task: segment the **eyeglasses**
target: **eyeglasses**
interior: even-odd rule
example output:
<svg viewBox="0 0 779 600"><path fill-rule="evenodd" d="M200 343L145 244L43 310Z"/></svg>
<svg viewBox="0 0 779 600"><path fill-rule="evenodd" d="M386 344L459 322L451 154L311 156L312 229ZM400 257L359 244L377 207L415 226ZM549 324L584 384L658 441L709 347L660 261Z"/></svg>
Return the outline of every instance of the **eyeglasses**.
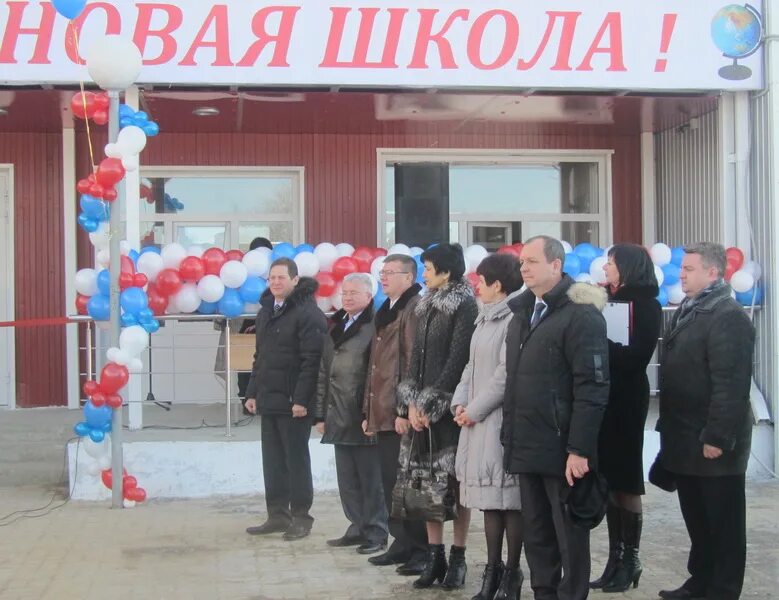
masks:
<svg viewBox="0 0 779 600"><path fill-rule="evenodd" d="M411 272L405 271L392 271L382 270L378 273L380 278L387 277L389 277L396 274L407 274Z"/></svg>

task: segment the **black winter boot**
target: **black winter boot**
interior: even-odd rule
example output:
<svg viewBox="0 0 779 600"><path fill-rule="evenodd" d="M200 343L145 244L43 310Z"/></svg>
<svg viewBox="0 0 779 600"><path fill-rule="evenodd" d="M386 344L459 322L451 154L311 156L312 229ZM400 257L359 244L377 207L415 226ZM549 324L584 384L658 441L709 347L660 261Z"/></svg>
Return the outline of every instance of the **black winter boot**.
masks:
<svg viewBox="0 0 779 600"><path fill-rule="evenodd" d="M441 585L442 589L451 590L461 588L464 586L467 569L465 558L465 547L461 547L452 545L450 549L448 569Z"/></svg>
<svg viewBox="0 0 779 600"><path fill-rule="evenodd" d="M499 587L494 597L494 600L519 600L520 597L522 584L524 580L524 576L520 568L505 568Z"/></svg>
<svg viewBox="0 0 779 600"><path fill-rule="evenodd" d="M497 564L486 564L482 578L482 586L480 592L471 598L471 600L493 600L501 581L505 566L502 562Z"/></svg>
<svg viewBox="0 0 779 600"><path fill-rule="evenodd" d="M618 565L621 560L623 552L622 527L622 517L620 508L609 503L606 514L609 540L609 554L608 559L601 577L589 583L591 589L600 589L611 580L615 573Z"/></svg>
<svg viewBox="0 0 779 600"><path fill-rule="evenodd" d="M431 587L437 581L442 582L447 573L447 563L446 559L445 548L443 544L429 544L427 553L425 566L420 577L413 582L413 587L418 589Z"/></svg>
<svg viewBox="0 0 779 600"><path fill-rule="evenodd" d="M601 590L605 593L619 593L627 591L630 587L637 588L642 572L642 568L638 553L642 528L642 514L632 512L622 509L622 534L625 546L622 558L613 577Z"/></svg>

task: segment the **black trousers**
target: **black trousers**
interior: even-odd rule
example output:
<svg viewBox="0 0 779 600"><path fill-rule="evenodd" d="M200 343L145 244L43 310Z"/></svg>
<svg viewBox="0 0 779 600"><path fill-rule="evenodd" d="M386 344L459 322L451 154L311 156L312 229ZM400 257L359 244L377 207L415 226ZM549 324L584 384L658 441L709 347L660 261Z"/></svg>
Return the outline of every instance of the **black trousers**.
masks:
<svg viewBox="0 0 779 600"><path fill-rule="evenodd" d="M388 534L388 514L382 489L382 484L379 455L376 445L351 445L335 444L335 458L339 493L344 513L351 524L346 534L350 536L361 536L368 541L378 543L386 543Z"/></svg>
<svg viewBox="0 0 779 600"><path fill-rule="evenodd" d="M314 522L309 512L313 502L313 488L310 457L308 445L312 423L310 418L294 418L290 415L262 415L261 420L261 446L267 510L269 519L293 521L309 526Z"/></svg>
<svg viewBox="0 0 779 600"><path fill-rule="evenodd" d="M676 475L680 508L692 543L688 561L688 570L691 576L685 584L686 588L711 600L737 600L742 590L746 560L746 531L745 478L744 474L732 476L704 477Z"/></svg>
<svg viewBox="0 0 779 600"><path fill-rule="evenodd" d="M565 479L531 474L521 474L519 478L522 508L524 538L526 557L531 573L531 584L536 600L581 600L587 598L589 593L590 562L589 529L574 525L564 509L560 496L563 486L567 486Z"/></svg>
<svg viewBox="0 0 779 600"><path fill-rule="evenodd" d="M388 551L394 555L409 556L414 553L424 553L427 548L427 533L425 523L421 521L411 521L394 518L390 516L388 521L390 533L394 539ZM395 432L386 431L377 433L377 447L379 455L384 498L387 512L391 514L392 493L397 477L401 437Z"/></svg>

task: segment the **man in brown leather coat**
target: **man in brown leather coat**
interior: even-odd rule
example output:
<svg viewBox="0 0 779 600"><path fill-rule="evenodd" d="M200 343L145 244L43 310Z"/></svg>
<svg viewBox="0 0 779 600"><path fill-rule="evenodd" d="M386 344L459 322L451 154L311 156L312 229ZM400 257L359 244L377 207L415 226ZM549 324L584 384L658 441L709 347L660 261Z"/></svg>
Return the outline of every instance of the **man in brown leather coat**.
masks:
<svg viewBox="0 0 779 600"><path fill-rule="evenodd" d="M391 512L391 497L397 474L401 437L409 428L409 421L397 415L396 388L407 372L417 323L414 308L419 301L420 286L416 284L417 264L410 256L396 254L386 257L380 275L380 282L387 299L377 311L374 322L376 331L371 342L370 359L365 389L363 429L367 435L376 435L381 464L381 473L387 510ZM424 554L427 547L427 539L424 523L389 518L389 532L395 538L387 552L368 559L374 565L402 564L397 570L400 575L415 575L421 573L424 566Z"/></svg>

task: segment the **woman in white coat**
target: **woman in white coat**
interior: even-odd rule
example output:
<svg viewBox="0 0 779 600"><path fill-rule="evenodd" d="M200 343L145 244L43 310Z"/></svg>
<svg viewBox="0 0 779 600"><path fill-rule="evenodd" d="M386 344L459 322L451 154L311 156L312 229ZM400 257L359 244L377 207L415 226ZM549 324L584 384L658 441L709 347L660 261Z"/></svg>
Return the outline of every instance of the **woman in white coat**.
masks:
<svg viewBox="0 0 779 600"><path fill-rule="evenodd" d="M518 476L505 473L500 435L506 374L505 361L505 337L513 313L508 305L509 297L517 293L522 285L519 261L513 255L495 254L484 259L477 269L480 297L483 305L476 321L476 328L471 341L469 362L456 389L451 406L456 423L462 427L456 457L456 476L460 486L460 502L464 507L483 510L488 553L488 563L483 574L482 589L472 600L499 600L519 598L523 576L519 567L522 539L521 505ZM502 561L502 549L505 533L508 553L505 565Z"/></svg>

